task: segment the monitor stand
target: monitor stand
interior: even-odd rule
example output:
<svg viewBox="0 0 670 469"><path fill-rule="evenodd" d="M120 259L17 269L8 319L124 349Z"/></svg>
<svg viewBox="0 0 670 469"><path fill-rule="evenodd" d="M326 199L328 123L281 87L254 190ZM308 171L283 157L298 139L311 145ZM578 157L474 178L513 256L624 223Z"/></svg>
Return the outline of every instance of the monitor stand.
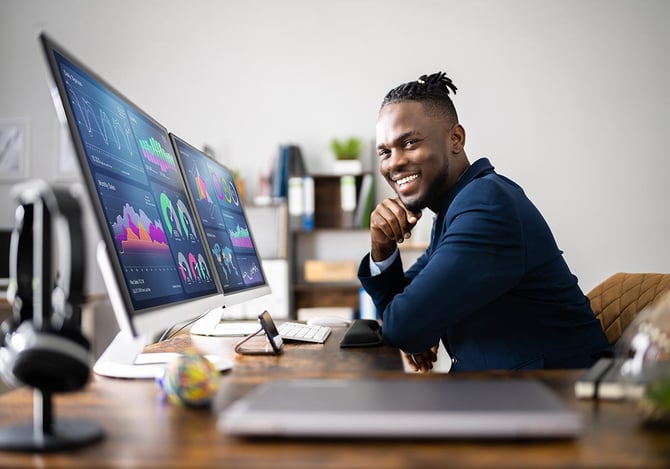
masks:
<svg viewBox="0 0 670 469"><path fill-rule="evenodd" d="M133 337L121 330L116 336L94 365L93 370L98 375L115 378L146 379L155 379L161 376L166 365L176 357L178 353L140 353L149 342L145 336Z"/></svg>
<svg viewBox="0 0 670 469"><path fill-rule="evenodd" d="M112 378L141 379L155 379L162 376L166 366L182 354L175 352L140 353L149 342L145 336L137 337L132 337L121 330L93 366L93 371L99 375ZM210 361L218 371L225 371L233 368L233 360L214 354L206 354L203 356Z"/></svg>

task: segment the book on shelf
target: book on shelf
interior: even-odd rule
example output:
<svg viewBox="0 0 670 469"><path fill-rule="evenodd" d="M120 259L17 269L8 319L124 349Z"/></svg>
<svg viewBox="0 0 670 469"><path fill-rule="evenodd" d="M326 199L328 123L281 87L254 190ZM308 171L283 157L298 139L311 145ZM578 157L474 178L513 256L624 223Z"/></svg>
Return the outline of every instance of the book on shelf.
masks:
<svg viewBox="0 0 670 469"><path fill-rule="evenodd" d="M312 176L293 176L288 179L288 209L290 220L290 227L297 229L310 230L314 228L314 182Z"/></svg>
<svg viewBox="0 0 670 469"><path fill-rule="evenodd" d="M299 176L293 176L288 179L288 209L290 217L302 217L304 210L304 188L303 177Z"/></svg>
<svg viewBox="0 0 670 469"><path fill-rule="evenodd" d="M314 179L310 176L305 176L303 179L303 203L302 226L303 230L310 230L314 229L315 196L314 189Z"/></svg>
<svg viewBox="0 0 670 469"><path fill-rule="evenodd" d="M372 174L367 173L362 176L361 186L359 191L357 204L353 222L354 226L360 228L369 228L369 218L373 208L374 200L374 178Z"/></svg>
<svg viewBox="0 0 670 469"><path fill-rule="evenodd" d="M288 145L281 145L274 164L271 180L271 195L276 198L288 198L288 181L291 176L302 176L306 174L306 169L301 150L297 145L290 144Z"/></svg>
<svg viewBox="0 0 670 469"><path fill-rule="evenodd" d="M357 200L356 195L356 181L354 176L350 175L345 175L340 177L340 196L341 208L343 211L352 212L356 209Z"/></svg>
<svg viewBox="0 0 670 469"><path fill-rule="evenodd" d="M356 178L352 175L344 175L340 177L340 198L341 220L341 226L345 228L353 228L357 227L354 221L355 211L357 202L356 183Z"/></svg>

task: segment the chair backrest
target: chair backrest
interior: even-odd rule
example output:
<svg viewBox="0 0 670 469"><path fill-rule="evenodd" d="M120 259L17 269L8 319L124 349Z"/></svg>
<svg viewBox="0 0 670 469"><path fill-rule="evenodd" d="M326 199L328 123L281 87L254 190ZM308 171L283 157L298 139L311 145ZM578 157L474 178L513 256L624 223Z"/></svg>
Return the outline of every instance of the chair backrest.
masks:
<svg viewBox="0 0 670 469"><path fill-rule="evenodd" d="M610 344L615 344L626 328L639 312L658 298L670 288L670 274L658 273L628 273L620 272L611 276L595 287L587 295L591 302L592 309L601 322Z"/></svg>

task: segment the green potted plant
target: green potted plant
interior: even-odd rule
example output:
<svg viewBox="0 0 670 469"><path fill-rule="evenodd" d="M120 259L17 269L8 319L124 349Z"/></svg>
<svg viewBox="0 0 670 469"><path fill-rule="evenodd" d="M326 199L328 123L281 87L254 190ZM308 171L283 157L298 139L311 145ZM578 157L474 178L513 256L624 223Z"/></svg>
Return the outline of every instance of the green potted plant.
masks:
<svg viewBox="0 0 670 469"><path fill-rule="evenodd" d="M331 139L331 149L335 157L335 161L334 165L336 173L343 174L357 174L361 172L361 163L359 158L361 151L361 139L354 137L349 137L348 139L342 140L335 138Z"/></svg>

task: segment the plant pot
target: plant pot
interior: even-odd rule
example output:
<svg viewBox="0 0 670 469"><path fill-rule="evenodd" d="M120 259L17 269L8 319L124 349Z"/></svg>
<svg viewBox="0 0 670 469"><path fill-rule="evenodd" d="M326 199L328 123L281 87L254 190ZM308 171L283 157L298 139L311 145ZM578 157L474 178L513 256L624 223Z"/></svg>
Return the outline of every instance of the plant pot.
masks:
<svg viewBox="0 0 670 469"><path fill-rule="evenodd" d="M333 168L335 173L343 175L347 174L354 175L362 173L362 166L360 160L356 159L354 160L334 160L334 164Z"/></svg>

